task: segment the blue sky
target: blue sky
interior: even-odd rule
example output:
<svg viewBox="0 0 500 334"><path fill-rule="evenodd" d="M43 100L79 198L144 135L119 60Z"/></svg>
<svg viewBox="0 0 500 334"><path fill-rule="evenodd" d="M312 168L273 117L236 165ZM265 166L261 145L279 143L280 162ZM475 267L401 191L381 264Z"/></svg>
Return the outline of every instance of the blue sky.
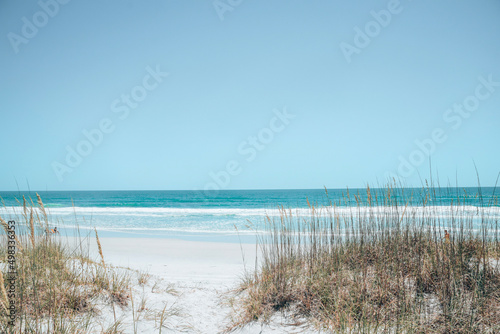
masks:
<svg viewBox="0 0 500 334"><path fill-rule="evenodd" d="M62 190L322 188L362 187L367 184L385 183L389 177L397 177L410 186L429 176L429 159L442 184L476 185L475 163L484 186L493 185L500 170L500 159L496 147L500 140L500 37L500 2L491 0L475 1L299 1L185 1L116 1L44 0L40 1L0 1L0 137L1 143L0 190Z"/></svg>

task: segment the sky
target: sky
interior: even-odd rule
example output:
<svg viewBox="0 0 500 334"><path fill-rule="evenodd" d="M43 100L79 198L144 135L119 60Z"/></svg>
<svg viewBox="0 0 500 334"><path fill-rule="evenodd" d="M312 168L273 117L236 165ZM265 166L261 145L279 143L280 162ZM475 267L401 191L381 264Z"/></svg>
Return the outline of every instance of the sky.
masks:
<svg viewBox="0 0 500 334"><path fill-rule="evenodd" d="M22 1L0 0L0 190L117 190L282 189L363 187L367 184L382 185L393 178L409 186L420 186L431 174L443 185L477 186L476 168L483 186L494 186L500 167L497 145L500 141L500 0L463 1L451 0L332 1L206 0L201 1L61 0Z"/></svg>

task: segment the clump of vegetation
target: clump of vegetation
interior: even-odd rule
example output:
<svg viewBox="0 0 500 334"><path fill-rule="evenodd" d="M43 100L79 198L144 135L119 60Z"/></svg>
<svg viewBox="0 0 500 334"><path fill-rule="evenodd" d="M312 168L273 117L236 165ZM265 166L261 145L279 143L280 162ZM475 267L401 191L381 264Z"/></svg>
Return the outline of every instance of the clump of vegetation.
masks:
<svg viewBox="0 0 500 334"><path fill-rule="evenodd" d="M396 333L498 333L500 329L500 244L498 236L498 204L495 199L478 207L471 207L469 195L456 189L450 190L450 201L447 207L430 205L436 194L436 188L426 187L416 195L401 187L389 187L375 192L369 188L353 195L347 190L342 200L323 206L309 204L308 214L280 208L280 219L267 218L267 231L259 236L261 255L259 268L241 284L243 296L233 329L257 320L266 321L279 310L300 319L307 319L323 331L329 332ZM481 200L480 189L476 199Z"/></svg>
<svg viewBox="0 0 500 334"><path fill-rule="evenodd" d="M37 206L31 200L29 205L23 196L22 213L16 220L15 231L16 237L15 272L15 296L0 292L0 333L87 333L95 330L95 316L99 314L99 310L96 306L97 301L115 305L127 306L130 297L130 276L126 273L118 272L105 264L97 233L96 238L101 258L98 263L90 259L88 245L86 247L82 238L78 237L74 243L57 235L58 232L49 228L49 218L40 198L37 194ZM0 236L0 277L4 278L9 276L9 255L8 240L14 229L1 217L0 222L5 233ZM14 326L10 325L10 311L7 306L14 302L16 313ZM8 281L2 280L0 287L5 293L9 288Z"/></svg>

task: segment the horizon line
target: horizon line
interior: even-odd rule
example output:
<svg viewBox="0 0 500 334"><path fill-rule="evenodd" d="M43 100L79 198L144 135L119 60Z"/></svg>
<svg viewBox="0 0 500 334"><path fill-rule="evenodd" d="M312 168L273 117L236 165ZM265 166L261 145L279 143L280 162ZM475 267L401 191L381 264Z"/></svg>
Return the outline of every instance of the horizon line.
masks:
<svg viewBox="0 0 500 334"><path fill-rule="evenodd" d="M203 192L238 191L280 191L287 190L285 191L300 190L336 190L359 189L366 189L368 186L360 187L349 187L347 186L342 188L331 188L327 187L317 188L258 188L236 189L203 190L201 189L99 189L101 190L96 189L86 190L82 189L62 190L30 190L32 189L24 190L0 190L0 193L5 192L32 192L36 193L49 192L101 192L124 191L136 192L145 191L145 192L152 191L168 191L179 192L183 191L194 192ZM430 186L426 187L422 186L417 187L413 186L398 186L397 189L417 189L426 188L435 189L464 188L495 188L498 186L487 186L477 185L475 186ZM370 187L370 189L386 189L387 186Z"/></svg>

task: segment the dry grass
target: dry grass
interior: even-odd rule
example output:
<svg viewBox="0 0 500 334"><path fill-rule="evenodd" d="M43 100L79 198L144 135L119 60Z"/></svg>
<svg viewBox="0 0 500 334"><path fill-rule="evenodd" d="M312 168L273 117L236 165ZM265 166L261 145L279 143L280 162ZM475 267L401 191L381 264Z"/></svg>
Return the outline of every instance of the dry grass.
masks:
<svg viewBox="0 0 500 334"><path fill-rule="evenodd" d="M104 257L99 243L99 249L102 263L95 262L88 257L88 247L83 246L82 240L74 247L64 242L59 236L49 233L49 219L42 202L41 198L37 195L37 205L28 206L23 198L23 219L16 222L17 251L16 258L17 275L16 280L16 294L14 299L17 309L15 329L8 325L5 309L0 309L0 333L11 331L31 333L87 333L95 330L94 317L100 312L95 303L97 299L104 300L126 306L129 300L130 278L126 273L119 273L104 265ZM0 264L7 264L7 235L0 235L1 240L0 255ZM9 232L9 227L2 218L1 222L5 232ZM110 328L108 332L117 332L121 324L117 323L115 327ZM0 272L7 273L7 267L2 267ZM1 281L1 288L6 288ZM96 241L99 241L96 233Z"/></svg>
<svg viewBox="0 0 500 334"><path fill-rule="evenodd" d="M267 219L267 233L261 234L259 244L263 253L259 269L241 283L242 298L231 330L257 320L266 321L279 310L299 319L306 319L324 332L375 333L495 333L500 332L500 269L499 265L500 243L498 237L498 216L489 216L490 209L499 204L491 202L474 211L467 204L470 197L454 188L446 217L438 215L437 207L428 205L435 197L435 190L431 187L421 190L422 197L416 198L402 187L388 187L375 193L368 188L366 192L351 195L348 190L342 200L325 206L309 205L309 213L305 215L282 208L279 220ZM445 238L444 229L449 231L449 239ZM355 206L346 206L355 200Z"/></svg>

